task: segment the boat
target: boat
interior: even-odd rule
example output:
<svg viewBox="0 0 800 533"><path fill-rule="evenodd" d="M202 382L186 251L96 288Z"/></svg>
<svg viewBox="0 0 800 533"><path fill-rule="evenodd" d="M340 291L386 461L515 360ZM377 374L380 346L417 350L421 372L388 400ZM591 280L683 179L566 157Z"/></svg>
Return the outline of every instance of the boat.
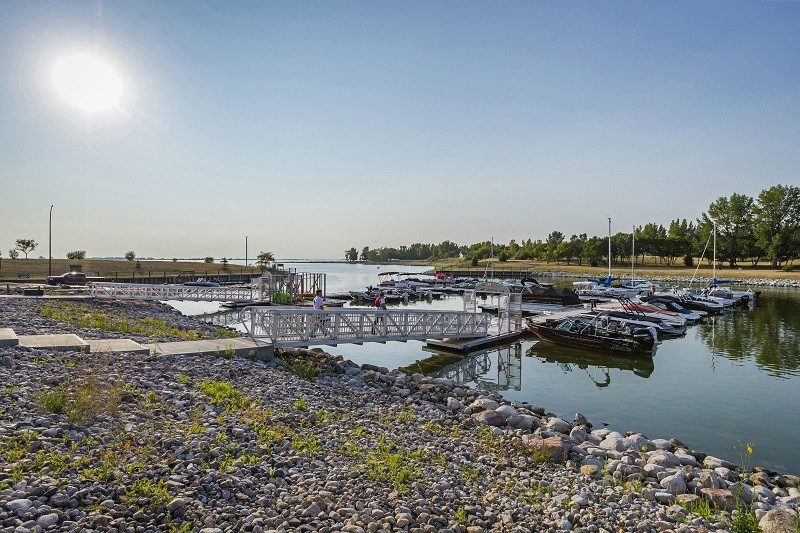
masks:
<svg viewBox="0 0 800 533"><path fill-rule="evenodd" d="M621 311L626 313L644 316L656 319L674 326L685 326L686 320L681 314L676 312L650 307L645 303L637 303L625 297L620 297L617 304L604 304L595 308L599 311L603 310L614 311Z"/></svg>
<svg viewBox="0 0 800 533"><path fill-rule="evenodd" d="M695 323L700 321L704 316L708 314L707 311L687 309L672 299L653 297L646 300L648 305L659 309L672 311L683 315L687 322Z"/></svg>
<svg viewBox="0 0 800 533"><path fill-rule="evenodd" d="M558 345L581 349L620 353L643 353L652 352L656 342L651 332L645 329L627 327L619 328L617 323L604 323L599 319L580 316L571 316L560 319L551 319L541 323L528 319L526 321L529 330L542 340Z"/></svg>
<svg viewBox="0 0 800 533"><path fill-rule="evenodd" d="M624 324L631 327L647 328L654 333L658 339L678 337L684 335L686 331L686 326L678 326L667 323L658 318L650 317L643 314L622 310L594 310L585 313L586 316L601 320L608 320Z"/></svg>
<svg viewBox="0 0 800 533"><path fill-rule="evenodd" d="M661 299L670 300L677 303L686 309L705 312L711 314L721 313L726 307L720 302L697 296L695 296L677 287L673 287L670 291L663 291L657 292L649 296L643 296L639 298L647 303L651 299Z"/></svg>

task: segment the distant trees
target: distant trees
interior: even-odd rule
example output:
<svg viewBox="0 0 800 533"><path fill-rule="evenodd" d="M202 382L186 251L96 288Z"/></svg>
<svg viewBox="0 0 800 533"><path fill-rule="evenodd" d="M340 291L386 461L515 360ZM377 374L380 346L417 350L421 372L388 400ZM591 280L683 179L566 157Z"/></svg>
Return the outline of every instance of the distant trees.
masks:
<svg viewBox="0 0 800 533"><path fill-rule="evenodd" d="M78 250L70 252L69 251L66 255L67 260L68 259L75 260L81 260L85 259L86 255L86 251L82 250Z"/></svg>
<svg viewBox="0 0 800 533"><path fill-rule="evenodd" d="M357 261L358 259L358 252L355 247L353 247L348 250L345 251L345 260L352 262Z"/></svg>
<svg viewBox="0 0 800 533"><path fill-rule="evenodd" d="M262 251L257 255L256 260L256 264L263 270L267 268L267 264L275 261L274 255L270 252L266 252Z"/></svg>
<svg viewBox="0 0 800 533"><path fill-rule="evenodd" d="M611 263L629 263L643 262L646 257L654 258L658 264L671 266L681 262L686 266L693 266L695 257L702 255L716 224L717 228L717 257L732 266L748 260L755 266L766 258L775 268L800 257L800 187L778 185L763 190L756 199L739 193L716 199L695 222L679 219L672 220L667 226L651 222L611 236ZM607 236L572 235L569 239L559 230L550 231L545 241L526 239L519 242L513 240L506 244L485 241L467 245L459 245L450 241L434 244L415 243L409 246L378 248L362 247L360 260L376 262L396 260L413 260L434 261L449 258L466 258L474 265L491 257L523 260L530 259L548 262L587 263L595 267L609 260L609 241ZM348 259L355 255L355 247L345 253ZM713 255L709 249L705 256L710 262Z"/></svg>
<svg viewBox="0 0 800 533"><path fill-rule="evenodd" d="M800 257L800 187L777 185L763 191L759 194L757 203L754 208L755 222L754 231L757 245L762 249L774 269L778 267L784 262Z"/></svg>
<svg viewBox="0 0 800 533"><path fill-rule="evenodd" d="M15 243L15 249L18 250L24 254L26 259L28 258L28 253L34 250L39 245L36 241L32 239L17 239Z"/></svg>
<svg viewBox="0 0 800 533"><path fill-rule="evenodd" d="M210 256L206 256L204 260L205 263L209 263L209 264L214 262L214 258Z"/></svg>
<svg viewBox="0 0 800 533"><path fill-rule="evenodd" d="M135 259L136 255L133 251L127 251L124 256L128 261L132 261Z"/></svg>
<svg viewBox="0 0 800 533"><path fill-rule="evenodd" d="M9 249L9 257L12 259L17 259L19 255L19 251L15 249Z"/></svg>

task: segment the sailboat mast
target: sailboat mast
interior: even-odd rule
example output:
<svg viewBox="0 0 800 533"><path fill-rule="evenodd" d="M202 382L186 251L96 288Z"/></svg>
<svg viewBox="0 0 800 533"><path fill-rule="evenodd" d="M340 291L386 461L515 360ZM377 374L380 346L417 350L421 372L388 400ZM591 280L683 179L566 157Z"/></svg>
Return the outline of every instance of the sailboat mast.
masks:
<svg viewBox="0 0 800 533"><path fill-rule="evenodd" d="M631 273L631 280L633 281L634 277L635 259L635 225L633 226L632 235L632 252Z"/></svg>
<svg viewBox="0 0 800 533"><path fill-rule="evenodd" d="M716 267L716 222L714 222L713 229L713 251L712 284L716 286L716 273L715 275Z"/></svg>
<svg viewBox="0 0 800 533"><path fill-rule="evenodd" d="M611 277L611 219L612 218L608 217L608 274L609 280Z"/></svg>

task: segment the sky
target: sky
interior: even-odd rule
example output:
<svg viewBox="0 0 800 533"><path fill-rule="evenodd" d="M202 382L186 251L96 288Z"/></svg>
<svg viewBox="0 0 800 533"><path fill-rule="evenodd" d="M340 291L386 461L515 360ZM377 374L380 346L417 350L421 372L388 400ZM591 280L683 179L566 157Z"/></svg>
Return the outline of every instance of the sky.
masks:
<svg viewBox="0 0 800 533"><path fill-rule="evenodd" d="M69 251L85 250L90 257L121 256L132 250L141 258L252 257L265 250L280 258L344 259L344 250L452 241L461 244L545 239L550 232L606 236L610 216L614 233L652 222L666 226L674 219L696 220L715 199L736 193L755 196L772 185L800 183L800 2L578 1L406 1L93 1L5 0L0 15L0 252L5 258L17 239L30 237L40 244L31 256L65 257ZM73 69L67 82L53 74L60 60L77 56L99 58L113 73L114 93L102 88L86 98L113 97L110 107L88 111L66 95L66 88L89 75Z"/></svg>

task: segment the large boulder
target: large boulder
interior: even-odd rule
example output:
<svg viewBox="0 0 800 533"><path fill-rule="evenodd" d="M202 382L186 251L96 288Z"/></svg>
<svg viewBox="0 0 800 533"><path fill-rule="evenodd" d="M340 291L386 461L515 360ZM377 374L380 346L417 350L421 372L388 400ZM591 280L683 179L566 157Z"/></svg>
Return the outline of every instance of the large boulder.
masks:
<svg viewBox="0 0 800 533"><path fill-rule="evenodd" d="M534 435L524 435L522 438L523 444L531 450L542 450L551 454L553 462L560 463L566 460L572 445L569 440L564 437L558 436L544 438Z"/></svg>
<svg viewBox="0 0 800 533"><path fill-rule="evenodd" d="M517 410L509 404L505 404L496 408L495 411L503 415L507 419L513 416L517 416L518 414Z"/></svg>
<svg viewBox="0 0 800 533"><path fill-rule="evenodd" d="M556 417L552 417L546 422L545 426L546 428L561 434L568 434L572 427L570 423L560 418Z"/></svg>
<svg viewBox="0 0 800 533"><path fill-rule="evenodd" d="M734 509L735 502L735 498L732 492L728 489L714 488L703 488L700 490L701 496L713 504L720 508L730 512Z"/></svg>
<svg viewBox="0 0 800 533"><path fill-rule="evenodd" d="M499 407L499 403L491 399L487 398L479 398L472 402L469 406L473 412L479 412L483 410L494 410Z"/></svg>
<svg viewBox="0 0 800 533"><path fill-rule="evenodd" d="M539 422L537 417L530 415L521 414L509 417L506 422L508 426L516 429L531 430L539 427Z"/></svg>
<svg viewBox="0 0 800 533"><path fill-rule="evenodd" d="M650 464L654 464L666 468L673 468L680 465L680 460L674 453L664 450L659 449L649 455L647 462Z"/></svg>
<svg viewBox="0 0 800 533"><path fill-rule="evenodd" d="M780 508L776 508L768 511L761 519L758 525L764 533L796 533L797 516L796 512L786 509Z"/></svg>
<svg viewBox="0 0 800 533"><path fill-rule="evenodd" d="M496 411L487 409L474 414L471 416L477 421L489 426L498 427L504 427L506 424L506 417Z"/></svg>
<svg viewBox="0 0 800 533"><path fill-rule="evenodd" d="M664 477L660 482L661 487L674 495L686 492L686 479L685 474L682 470L673 475Z"/></svg>

